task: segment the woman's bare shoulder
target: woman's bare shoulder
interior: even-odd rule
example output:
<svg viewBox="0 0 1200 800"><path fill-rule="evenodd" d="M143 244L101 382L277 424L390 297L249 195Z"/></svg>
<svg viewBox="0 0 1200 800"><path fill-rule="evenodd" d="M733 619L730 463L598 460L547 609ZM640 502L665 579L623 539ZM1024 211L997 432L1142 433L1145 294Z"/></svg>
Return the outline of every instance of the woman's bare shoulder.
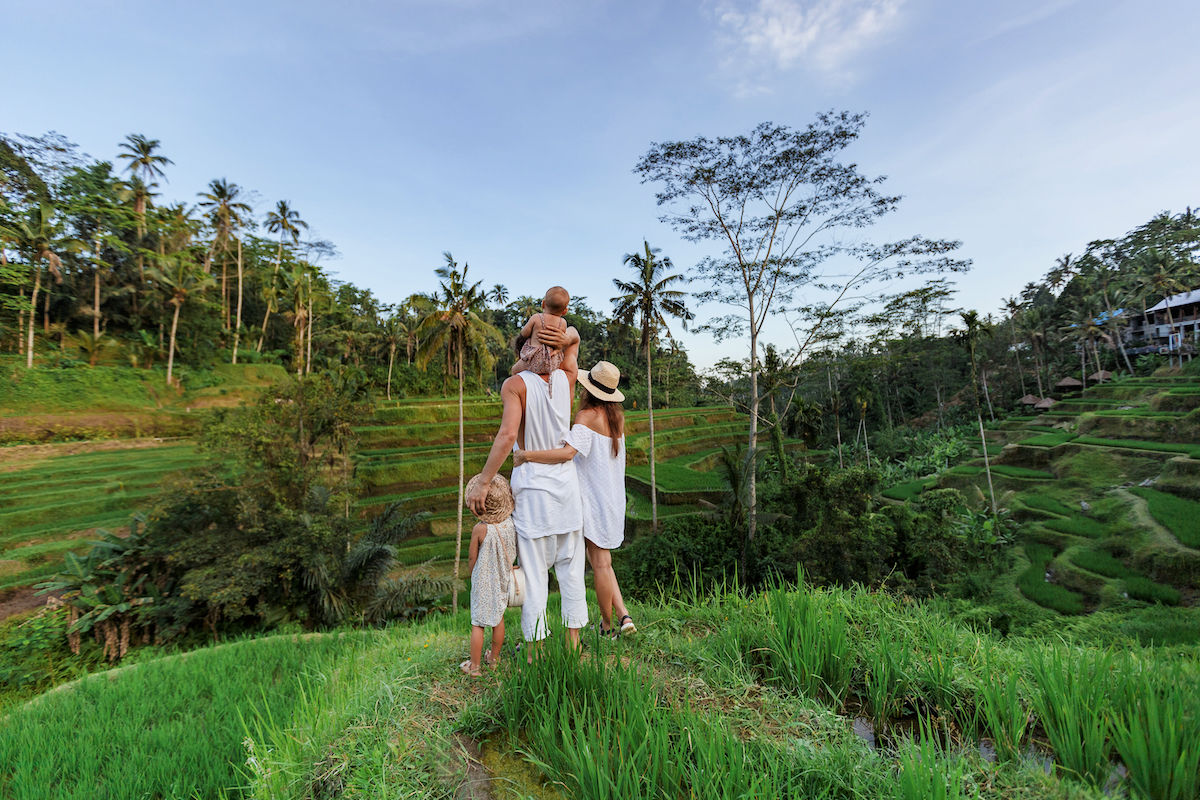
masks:
<svg viewBox="0 0 1200 800"><path fill-rule="evenodd" d="M575 417L574 423L585 427L601 435L609 435L607 420L599 410L594 408L586 408L578 411Z"/></svg>

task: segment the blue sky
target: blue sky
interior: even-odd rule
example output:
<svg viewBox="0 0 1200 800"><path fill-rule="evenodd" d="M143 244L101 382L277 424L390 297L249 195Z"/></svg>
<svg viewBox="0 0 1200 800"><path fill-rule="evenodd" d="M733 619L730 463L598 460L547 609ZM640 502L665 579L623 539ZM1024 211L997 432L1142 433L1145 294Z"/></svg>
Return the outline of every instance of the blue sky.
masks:
<svg viewBox="0 0 1200 800"><path fill-rule="evenodd" d="M986 312L1093 238L1118 235L1161 211L1200 203L1200 104L1195 85L1200 5L1180 1L1026 0L992 3L939 0L640 0L636 2L437 0L329 2L43 2L5 3L7 83L0 104L0 131L30 133L59 130L96 157L112 158L124 134L136 131L160 139L169 158L167 197L192 200L211 178L225 177L255 191L260 213L284 197L343 255L330 265L340 277L371 288L389 303L431 288L445 249L471 265L471 276L535 296L558 281L605 309L624 254L639 249L644 236L685 270L705 253L658 222L653 193L630 170L652 141L741 133L766 120L802 127L821 109L868 110L871 120L848 156L906 198L899 213L871 235L882 238L914 233L962 240L975 269L959 279L959 304ZM744 356L744 346L688 334L682 339L702 366L722 355ZM792 335L777 325L768 337L786 346Z"/></svg>

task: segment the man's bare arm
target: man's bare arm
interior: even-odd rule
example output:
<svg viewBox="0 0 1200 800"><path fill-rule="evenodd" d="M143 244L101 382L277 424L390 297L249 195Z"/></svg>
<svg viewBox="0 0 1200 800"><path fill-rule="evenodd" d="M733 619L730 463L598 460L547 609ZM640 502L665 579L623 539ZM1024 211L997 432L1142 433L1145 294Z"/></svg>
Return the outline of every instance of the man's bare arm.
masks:
<svg viewBox="0 0 1200 800"><path fill-rule="evenodd" d="M524 410L524 380L518 377L511 377L502 384L501 395L503 406L501 422L486 463L481 473L481 479L474 491L466 496L466 504L477 514L483 513L488 486L512 451L513 445L516 443Z"/></svg>

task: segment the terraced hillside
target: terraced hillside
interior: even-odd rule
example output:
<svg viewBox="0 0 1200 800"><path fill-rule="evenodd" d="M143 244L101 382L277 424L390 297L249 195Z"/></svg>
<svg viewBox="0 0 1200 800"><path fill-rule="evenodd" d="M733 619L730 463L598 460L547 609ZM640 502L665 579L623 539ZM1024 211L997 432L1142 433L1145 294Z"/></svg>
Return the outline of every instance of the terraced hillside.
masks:
<svg viewBox="0 0 1200 800"><path fill-rule="evenodd" d="M96 528L119 529L181 471L202 464L203 457L190 442L145 439L0 449L4 480L0 487L0 592L32 584L55 569L65 551L82 546ZM437 398L382 403L357 431L360 438L356 474L361 492L356 511L364 520L393 501L408 500L412 509L432 512L427 534L408 542L398 557L403 566L444 574L453 558L457 492L457 401ZM721 447L741 441L746 423L733 411L716 407L656 411L657 470L661 517L698 512L701 500L718 500L723 485L714 459ZM647 418L645 413L628 414L630 522L635 526L650 517ZM499 420L500 404L490 397L469 397L465 410L466 466L468 474L482 467Z"/></svg>
<svg viewBox="0 0 1200 800"><path fill-rule="evenodd" d="M1021 524L1017 565L1007 579L1011 595L1049 612L1077 614L1133 602L1194 605L1200 590L1200 433L1200 383L1191 377L1166 376L1120 380L1092 387L1078 396L1065 399L1043 415L1010 417L988 431L996 492ZM986 487L982 458L953 467L938 475L887 489L884 496L902 501L932 487L955 487L972 493Z"/></svg>

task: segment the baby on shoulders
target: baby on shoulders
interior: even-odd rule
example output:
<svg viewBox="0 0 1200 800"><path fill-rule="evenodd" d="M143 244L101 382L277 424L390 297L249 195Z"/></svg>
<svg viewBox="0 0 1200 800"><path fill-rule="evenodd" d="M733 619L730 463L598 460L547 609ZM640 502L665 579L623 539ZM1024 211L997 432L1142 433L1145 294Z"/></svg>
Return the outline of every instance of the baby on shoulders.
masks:
<svg viewBox="0 0 1200 800"><path fill-rule="evenodd" d="M546 292L542 306L542 312L533 314L521 329L518 339L521 344L518 359L509 373L515 375L527 370L540 375L548 375L557 369L576 370L580 336L574 327L568 326L564 317L569 304L570 296L566 289L560 286L553 286ZM560 348L542 344L537 334L542 330L561 331L567 335L567 343Z"/></svg>

